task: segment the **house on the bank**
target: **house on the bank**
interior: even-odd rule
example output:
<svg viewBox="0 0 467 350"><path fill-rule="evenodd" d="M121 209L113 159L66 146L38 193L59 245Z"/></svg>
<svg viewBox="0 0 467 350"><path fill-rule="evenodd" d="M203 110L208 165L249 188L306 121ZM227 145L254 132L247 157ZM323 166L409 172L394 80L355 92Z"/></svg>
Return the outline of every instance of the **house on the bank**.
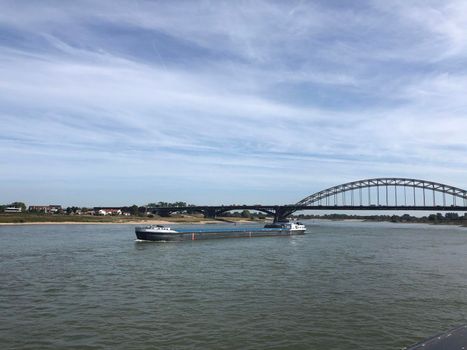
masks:
<svg viewBox="0 0 467 350"><path fill-rule="evenodd" d="M57 213L62 212L62 206L60 205L46 205L48 206L41 205L38 205L34 206L29 206L28 209L29 212L49 213Z"/></svg>
<svg viewBox="0 0 467 350"><path fill-rule="evenodd" d="M103 208L97 210L97 215L104 215L102 216L109 215L122 215L122 210L118 208Z"/></svg>
<svg viewBox="0 0 467 350"><path fill-rule="evenodd" d="M20 213L22 212L22 208L20 207L7 207L4 209L4 213Z"/></svg>

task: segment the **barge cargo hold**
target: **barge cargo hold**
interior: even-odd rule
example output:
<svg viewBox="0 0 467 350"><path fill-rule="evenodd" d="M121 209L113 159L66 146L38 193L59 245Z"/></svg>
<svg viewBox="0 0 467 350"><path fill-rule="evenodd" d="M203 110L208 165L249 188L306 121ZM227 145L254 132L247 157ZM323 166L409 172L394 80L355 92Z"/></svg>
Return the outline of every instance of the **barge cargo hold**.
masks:
<svg viewBox="0 0 467 350"><path fill-rule="evenodd" d="M257 237L280 236L303 235L306 230L305 224L297 223L279 223L266 225L264 228L241 228L211 229L193 230L184 229L176 230L160 225L153 225L142 227L136 227L135 232L138 240L151 241L174 241L197 240L229 238L250 238Z"/></svg>

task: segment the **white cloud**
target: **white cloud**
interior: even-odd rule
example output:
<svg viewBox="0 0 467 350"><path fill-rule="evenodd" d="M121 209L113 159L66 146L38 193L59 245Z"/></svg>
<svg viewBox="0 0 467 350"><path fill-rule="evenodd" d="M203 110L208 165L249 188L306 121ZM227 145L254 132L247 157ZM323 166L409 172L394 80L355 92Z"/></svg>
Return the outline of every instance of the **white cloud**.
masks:
<svg viewBox="0 0 467 350"><path fill-rule="evenodd" d="M396 176L421 177L466 187L464 170L467 163L465 133L467 119L465 115L466 75L456 63L465 58L462 3L454 1L441 5L400 2L391 7L385 2L375 2L368 8L333 8L324 3L251 2L247 4L190 2L181 4L165 3L89 2L86 7L52 2L48 6L11 2L6 4L0 16L0 23L19 35L0 42L0 144L0 161L11 166L0 169L0 180L29 179L28 169L33 169L50 186L60 178L104 184L107 178L117 178L128 187L121 196L129 195L133 178L157 178L154 191L172 186L175 190L179 181L191 181L204 188L212 185L224 192L224 200L234 193L231 186L246 187L251 194L244 193L246 202L256 196L272 199L276 187L317 190L321 187L372 176ZM153 56L146 56L146 49L154 50L151 44L132 51L126 44L133 41L140 43L143 31L148 31L159 39ZM125 42L113 39L116 31L124 32ZM283 198L285 202L301 195L291 189L292 194Z"/></svg>

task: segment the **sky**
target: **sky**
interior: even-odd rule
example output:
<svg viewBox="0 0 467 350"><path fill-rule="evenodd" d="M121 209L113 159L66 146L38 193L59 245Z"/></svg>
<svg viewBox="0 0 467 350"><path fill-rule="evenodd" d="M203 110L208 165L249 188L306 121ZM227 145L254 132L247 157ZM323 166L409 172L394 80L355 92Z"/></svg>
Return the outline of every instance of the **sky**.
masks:
<svg viewBox="0 0 467 350"><path fill-rule="evenodd" d="M160 201L184 201L195 204L292 204L315 192L341 183L375 177L404 177L426 179L467 189L467 2L462 0L286 1L16 1L0 0L0 202L25 201L28 205L51 204L90 206L142 204Z"/></svg>

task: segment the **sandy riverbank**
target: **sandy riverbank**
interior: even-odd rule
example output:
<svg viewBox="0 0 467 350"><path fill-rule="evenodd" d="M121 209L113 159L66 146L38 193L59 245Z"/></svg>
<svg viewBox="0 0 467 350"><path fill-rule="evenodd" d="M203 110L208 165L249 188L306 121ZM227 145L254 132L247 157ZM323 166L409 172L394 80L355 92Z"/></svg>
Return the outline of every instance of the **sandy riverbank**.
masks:
<svg viewBox="0 0 467 350"><path fill-rule="evenodd" d="M239 220L234 222L230 222L222 220L212 220L190 221L177 221L155 220L136 220L134 221L120 221L98 222L88 222L84 221L80 222L73 221L53 222L52 221L48 222L47 221L41 222L22 222L0 223L0 226L6 226L29 225L162 225L185 224L201 224L199 225L208 224L217 224L226 223L230 224L241 223L239 224L248 223L255 223L255 221L243 220Z"/></svg>

